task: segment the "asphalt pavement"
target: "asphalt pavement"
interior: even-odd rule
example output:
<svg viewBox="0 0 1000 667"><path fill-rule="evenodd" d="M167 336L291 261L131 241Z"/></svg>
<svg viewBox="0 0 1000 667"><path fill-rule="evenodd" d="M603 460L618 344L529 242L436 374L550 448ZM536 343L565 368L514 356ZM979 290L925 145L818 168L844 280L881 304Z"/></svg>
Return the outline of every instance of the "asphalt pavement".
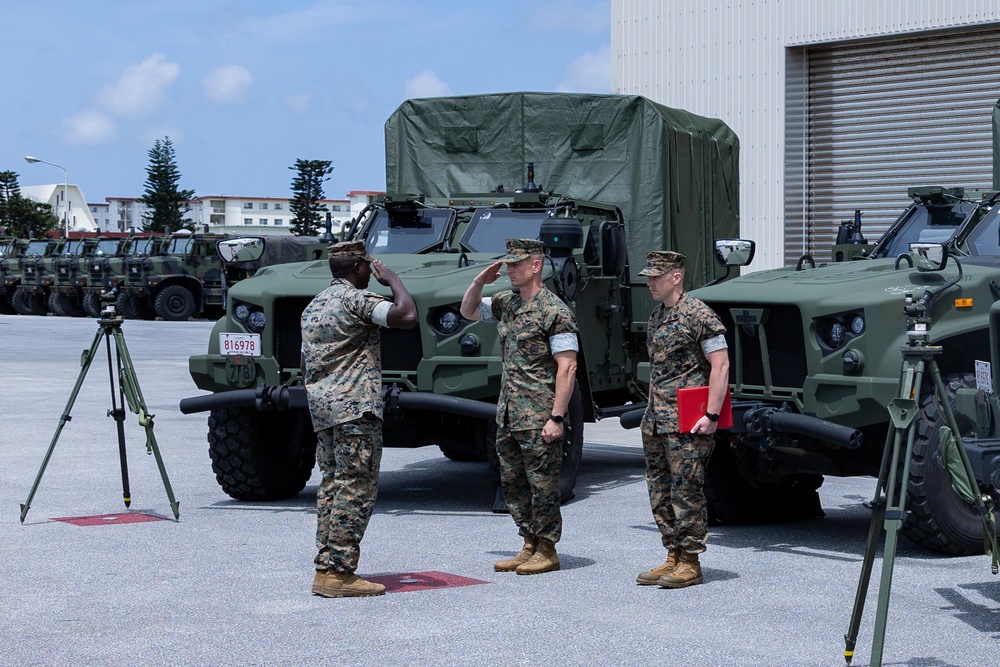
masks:
<svg viewBox="0 0 1000 667"><path fill-rule="evenodd" d="M310 595L318 472L295 499L272 503L241 503L226 496L215 481L207 451L205 415L180 415L178 401L198 393L187 372L187 358L206 349L211 322L126 322L122 327L146 404L155 416L154 432L181 515L175 522L154 458L146 454L144 432L131 412L125 420L132 506L125 509L107 362L103 341L56 445L22 526L19 517L80 371L80 356L100 330L95 320L52 317L0 316L0 373L4 397L0 427L0 665L693 665L698 666L841 665L870 516L862 504L875 491L873 478L827 479L820 491L826 518L765 526L713 526L704 558L705 585L676 590L635 586L635 574L662 562L665 556L649 511L638 431L623 431L614 419L587 427L576 498L563 507L562 571L536 576L492 572L492 563L517 551L521 545L509 516L493 514L485 464L450 462L435 448L385 449L378 502L363 544L359 574L389 583L385 597L328 600ZM923 552L903 539L896 561L882 664L915 667L1000 665L1000 578L991 574L987 557L949 558ZM869 664L881 563L878 559L853 665Z"/></svg>

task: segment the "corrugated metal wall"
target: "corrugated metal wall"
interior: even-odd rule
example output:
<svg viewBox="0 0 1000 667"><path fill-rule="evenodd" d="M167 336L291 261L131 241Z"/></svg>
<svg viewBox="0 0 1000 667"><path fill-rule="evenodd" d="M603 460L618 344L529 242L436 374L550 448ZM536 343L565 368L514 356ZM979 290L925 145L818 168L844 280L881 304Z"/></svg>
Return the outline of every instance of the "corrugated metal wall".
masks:
<svg viewBox="0 0 1000 667"><path fill-rule="evenodd" d="M816 2L812 0L703 0L697 3L665 2L661 0L611 0L612 92L644 95L660 103L723 120L741 137L741 202L742 234L759 242L754 270L784 265L786 216L796 217L796 204L805 216L805 140L808 64L805 48L825 43L919 32L1000 21L1000 4L993 0L908 1L890 0L844 0L840 2ZM786 188L786 178L798 184L796 188ZM899 205L906 205L904 191Z"/></svg>
<svg viewBox="0 0 1000 667"><path fill-rule="evenodd" d="M962 186L968 189L990 189L992 184L992 152L991 111L1000 94L1000 25L985 29L967 29L957 32L929 33L807 49L807 80L804 221L786 214L786 263L794 262L804 252L826 261L839 224L860 208L866 236L873 241L892 223L906 205L906 187L923 185ZM785 189L792 199L803 187L788 176Z"/></svg>

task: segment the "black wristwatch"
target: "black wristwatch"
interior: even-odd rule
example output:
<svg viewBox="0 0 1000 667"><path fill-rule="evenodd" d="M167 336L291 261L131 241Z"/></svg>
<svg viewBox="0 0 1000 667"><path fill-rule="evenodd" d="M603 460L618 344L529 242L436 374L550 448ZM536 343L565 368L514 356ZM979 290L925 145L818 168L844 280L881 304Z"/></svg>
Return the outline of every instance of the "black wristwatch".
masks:
<svg viewBox="0 0 1000 667"><path fill-rule="evenodd" d="M562 424L565 418L561 415L550 414L550 415L549 419L555 423L560 424Z"/></svg>
<svg viewBox="0 0 1000 667"><path fill-rule="evenodd" d="M719 414L713 413L706 413L705 416L712 422L718 422L720 417Z"/></svg>

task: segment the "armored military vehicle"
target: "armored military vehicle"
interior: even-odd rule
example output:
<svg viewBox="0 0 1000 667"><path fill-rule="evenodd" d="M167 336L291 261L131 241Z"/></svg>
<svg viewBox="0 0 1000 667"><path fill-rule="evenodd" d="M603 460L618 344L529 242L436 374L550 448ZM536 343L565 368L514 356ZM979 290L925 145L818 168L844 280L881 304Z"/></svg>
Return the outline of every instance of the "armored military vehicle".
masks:
<svg viewBox="0 0 1000 667"><path fill-rule="evenodd" d="M692 292L717 311L728 330L734 430L722 436L710 462L706 490L714 520L761 522L783 518L804 508L818 513L814 492L824 476L877 475L890 421L886 407L897 391L908 320L903 301L927 297L931 341L944 350L937 362L948 388L948 400L959 409L962 436L996 437L996 416L990 416L981 392L977 402L976 363L990 360L990 306L1000 298L1000 211L994 196L969 196L960 188L911 188L912 203L875 245L864 244L855 261L818 263L806 257L795 266L758 272ZM903 530L916 543L939 552L962 554L982 551L982 523L951 489L946 474L935 462L942 416L931 392L926 392L921 405L908 489L910 516ZM907 250L912 242L943 244L958 260L943 271L922 271L908 260ZM969 456L976 460L984 490L996 496L1000 481L1000 461L971 447Z"/></svg>
<svg viewBox="0 0 1000 667"><path fill-rule="evenodd" d="M155 249L158 243L162 240L162 236L142 236L130 235L116 240L114 248L110 249L106 246L99 246L84 263L88 283L83 287L82 306L88 317L101 317L101 292L110 292L124 283L125 270L124 266L126 258L133 256L141 256L149 253L151 248Z"/></svg>
<svg viewBox="0 0 1000 667"><path fill-rule="evenodd" d="M721 121L696 117L634 96L522 94L410 100L386 122L387 180L392 192L360 214L344 232L345 238L365 240L367 249L398 273L417 304L422 324L413 330L382 330L385 446L411 447L434 444L452 459L484 459L492 452L501 367L496 325L462 319L458 304L474 276L503 253L506 237L541 238L548 250L544 280L575 312L581 329L577 384L570 405L560 486L564 500L572 495L581 454L584 422L619 413L644 396L635 369L645 358L645 326L653 304L643 279L637 277L649 249L677 248L689 255L689 280L699 285L715 277L713 236L726 238L738 235L738 139ZM315 440L299 378L300 316L307 303L331 281L327 261L266 267L231 288L227 314L214 328L207 353L190 358L190 370L197 386L215 395L184 399L182 412L209 411L209 447L214 471L224 491L237 499L258 500L286 498L301 491L313 468ZM525 183L525 160L544 170L549 188L537 184L530 169ZM487 296L510 285L503 279L483 292ZM389 293L373 282L369 289Z"/></svg>

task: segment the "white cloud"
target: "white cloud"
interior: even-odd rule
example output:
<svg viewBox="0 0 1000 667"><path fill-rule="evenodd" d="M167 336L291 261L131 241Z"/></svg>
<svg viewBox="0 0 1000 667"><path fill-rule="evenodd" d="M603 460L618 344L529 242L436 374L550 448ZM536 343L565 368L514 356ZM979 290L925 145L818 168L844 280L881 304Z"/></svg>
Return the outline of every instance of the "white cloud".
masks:
<svg viewBox="0 0 1000 667"><path fill-rule="evenodd" d="M107 115L95 109L89 109L77 113L66 120L64 124L64 139L71 144L94 145L106 143L114 138L115 132L115 122Z"/></svg>
<svg viewBox="0 0 1000 667"><path fill-rule="evenodd" d="M180 67L177 63L166 62L166 56L161 53L156 53L140 63L131 65L125 70L117 82L104 86L98 94L98 101L113 114L128 118L137 118L145 116L162 104L165 98L165 90L179 77Z"/></svg>
<svg viewBox="0 0 1000 667"><path fill-rule="evenodd" d="M451 95L452 91L449 85L442 80L432 70L424 70L406 82L404 90L406 99L445 96Z"/></svg>
<svg viewBox="0 0 1000 667"><path fill-rule="evenodd" d="M246 67L236 64L230 64L216 68L201 80L207 98L213 102L222 105L228 105L239 104L245 101L247 90L254 80L251 73Z"/></svg>
<svg viewBox="0 0 1000 667"><path fill-rule="evenodd" d="M313 96L313 92L306 92L302 93L285 95L284 101L287 107L295 113L300 114L304 114L309 110Z"/></svg>
<svg viewBox="0 0 1000 667"><path fill-rule="evenodd" d="M562 80L556 86L556 92L585 92L606 94L610 92L610 49L608 45L603 45L596 52L586 53L573 60L567 67Z"/></svg>

